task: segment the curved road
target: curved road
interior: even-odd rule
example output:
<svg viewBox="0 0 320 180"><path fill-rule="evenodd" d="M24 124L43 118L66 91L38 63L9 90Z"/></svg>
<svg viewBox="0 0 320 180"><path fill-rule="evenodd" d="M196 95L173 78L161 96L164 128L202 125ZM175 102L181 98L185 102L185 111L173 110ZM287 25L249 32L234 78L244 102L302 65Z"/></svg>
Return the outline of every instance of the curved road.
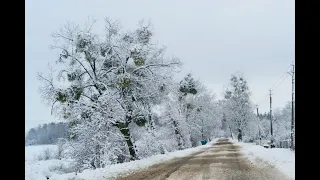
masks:
<svg viewBox="0 0 320 180"><path fill-rule="evenodd" d="M118 177L117 180L188 180L263 180L287 180L288 178L274 167L264 162L260 161L259 165L254 165L242 156L239 150L240 147L233 144L226 139L220 139L213 146L196 153L190 155L182 158L177 158L165 163L154 165L146 169L130 174L126 176Z"/></svg>

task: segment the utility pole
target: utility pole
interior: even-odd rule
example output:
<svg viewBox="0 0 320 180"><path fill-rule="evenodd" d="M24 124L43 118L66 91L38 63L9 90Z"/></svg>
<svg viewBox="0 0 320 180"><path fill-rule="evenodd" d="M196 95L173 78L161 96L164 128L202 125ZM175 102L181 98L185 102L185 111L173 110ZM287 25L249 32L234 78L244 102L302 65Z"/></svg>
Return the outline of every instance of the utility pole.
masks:
<svg viewBox="0 0 320 180"><path fill-rule="evenodd" d="M258 110L258 106L257 109L257 115L258 123L259 137L259 145L261 145L261 134L259 122L260 122Z"/></svg>
<svg viewBox="0 0 320 180"><path fill-rule="evenodd" d="M270 123L271 129L270 127L271 133L271 142L273 145L273 133L272 118L272 92L271 91L273 90L269 89L270 93L269 96L270 94Z"/></svg>
<svg viewBox="0 0 320 180"><path fill-rule="evenodd" d="M294 117L295 119L294 114L294 72L295 74L294 69L294 64L292 64L292 68L291 72L287 72L292 76L292 112L291 127L291 149L295 150L293 149L295 149L294 144L293 132L294 130L294 119L295 121Z"/></svg>

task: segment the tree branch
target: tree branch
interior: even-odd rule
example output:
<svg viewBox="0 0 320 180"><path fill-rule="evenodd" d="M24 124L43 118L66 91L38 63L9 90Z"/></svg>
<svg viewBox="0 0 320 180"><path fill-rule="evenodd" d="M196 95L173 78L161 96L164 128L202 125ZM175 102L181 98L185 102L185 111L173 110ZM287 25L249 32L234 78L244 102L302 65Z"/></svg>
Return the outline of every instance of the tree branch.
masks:
<svg viewBox="0 0 320 180"><path fill-rule="evenodd" d="M172 65L177 65L180 63L171 63L167 64L151 64L139 67L132 71L134 72L139 70L142 69L150 67L158 66L163 67L168 67Z"/></svg>

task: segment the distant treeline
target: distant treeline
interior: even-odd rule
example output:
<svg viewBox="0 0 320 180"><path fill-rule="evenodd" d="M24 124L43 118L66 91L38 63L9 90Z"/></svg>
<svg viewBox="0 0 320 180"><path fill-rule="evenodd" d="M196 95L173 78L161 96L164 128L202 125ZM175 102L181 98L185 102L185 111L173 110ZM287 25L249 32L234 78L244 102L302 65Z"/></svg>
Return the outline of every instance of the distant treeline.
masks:
<svg viewBox="0 0 320 180"><path fill-rule="evenodd" d="M39 126L35 128L31 128L28 132L25 141L26 145L32 145L49 144L53 144L57 142L58 138L68 138L68 123L66 122L60 122L58 123L52 123L40 125Z"/></svg>

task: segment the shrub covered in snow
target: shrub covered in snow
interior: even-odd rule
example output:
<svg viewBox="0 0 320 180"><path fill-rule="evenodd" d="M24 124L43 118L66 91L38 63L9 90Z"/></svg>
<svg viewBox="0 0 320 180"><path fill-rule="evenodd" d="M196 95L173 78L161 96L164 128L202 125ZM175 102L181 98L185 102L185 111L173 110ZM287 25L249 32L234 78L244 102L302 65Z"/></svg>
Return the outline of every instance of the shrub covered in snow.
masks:
<svg viewBox="0 0 320 180"><path fill-rule="evenodd" d="M66 173L70 173L75 172L75 167L71 165L66 165L65 163L59 162L56 164L52 164L54 165L49 166L49 168L48 168L50 172L61 174Z"/></svg>
<svg viewBox="0 0 320 180"><path fill-rule="evenodd" d="M56 156L52 150L48 148L45 149L41 152L39 154L38 153L36 157L38 161L53 159L56 157Z"/></svg>

